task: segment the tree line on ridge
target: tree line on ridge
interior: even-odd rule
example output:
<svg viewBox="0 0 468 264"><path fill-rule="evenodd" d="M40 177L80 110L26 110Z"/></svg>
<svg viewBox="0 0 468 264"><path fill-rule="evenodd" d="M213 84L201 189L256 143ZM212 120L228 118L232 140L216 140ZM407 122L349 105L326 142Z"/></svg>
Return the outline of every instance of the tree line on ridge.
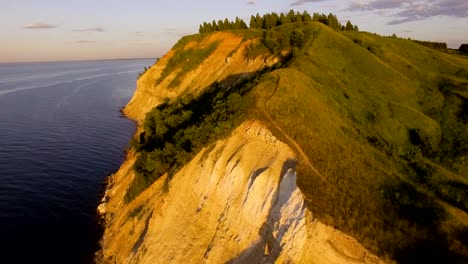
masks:
<svg viewBox="0 0 468 264"><path fill-rule="evenodd" d="M282 13L278 14L274 12L265 14L266 15L261 16L257 13L254 17L252 14L248 27L244 20L236 17L234 21L230 21L227 19L202 23L199 27L199 33L207 33L226 30L251 29L270 29L282 25L290 23L315 21L327 25L336 30L350 30L359 31L358 25L354 25L349 21L344 25L341 24L336 15L330 13L329 15L316 13L311 16L306 10L302 13L291 10L286 14Z"/></svg>

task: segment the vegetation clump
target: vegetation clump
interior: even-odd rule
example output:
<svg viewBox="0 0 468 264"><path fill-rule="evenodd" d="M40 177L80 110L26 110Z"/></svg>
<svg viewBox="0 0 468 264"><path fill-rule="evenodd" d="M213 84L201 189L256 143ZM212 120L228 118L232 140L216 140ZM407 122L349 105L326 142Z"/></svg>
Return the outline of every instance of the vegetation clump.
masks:
<svg viewBox="0 0 468 264"><path fill-rule="evenodd" d="M208 33L218 31L229 30L233 30L246 29L248 28L246 23L241 19L237 17L236 17L234 21L230 21L226 18L224 21L220 19L217 23L214 19L212 23L208 22L209 23L205 22L199 26L199 33Z"/></svg>
<svg viewBox="0 0 468 264"><path fill-rule="evenodd" d="M265 14L266 15L260 16L257 12L256 16L251 16L249 24L249 29L271 29L275 27L287 24L301 22L308 22L313 21L325 24L336 30L346 30L357 31L359 30L358 26L354 25L349 21L347 21L346 25L342 25L335 14L330 13L329 15L315 13L311 16L306 10L302 13L291 10L287 14L283 13L278 14L274 12ZM212 23L205 22L199 26L199 33L207 33L217 31L243 29L247 29L246 23L242 20L236 17L235 21L230 21L226 18L224 21L220 19L217 23L214 19Z"/></svg>
<svg viewBox="0 0 468 264"><path fill-rule="evenodd" d="M461 44L459 48L458 47L458 51L462 52L463 53L468 53L468 44Z"/></svg>
<svg viewBox="0 0 468 264"><path fill-rule="evenodd" d="M434 42L428 41L412 40L415 42L419 44L432 49L441 50L447 50L447 44L443 42Z"/></svg>
<svg viewBox="0 0 468 264"><path fill-rule="evenodd" d="M132 140L131 144L138 154L134 167L136 175L125 196L125 201L129 202L167 172L169 179L198 152L204 147L217 140L227 135L243 121L251 101L244 96L259 81L262 74L273 69L265 69L247 78L240 76L232 76L225 81L213 83L203 94L196 98L187 95L174 101L159 105L147 113L143 125L143 131L137 138ZM227 83L231 84L233 78L239 81L233 86L226 86Z"/></svg>

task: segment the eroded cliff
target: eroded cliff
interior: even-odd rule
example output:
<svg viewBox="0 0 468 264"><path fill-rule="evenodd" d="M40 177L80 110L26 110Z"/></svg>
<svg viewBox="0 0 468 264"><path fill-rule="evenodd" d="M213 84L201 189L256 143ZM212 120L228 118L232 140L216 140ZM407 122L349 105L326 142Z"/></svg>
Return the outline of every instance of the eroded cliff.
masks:
<svg viewBox="0 0 468 264"><path fill-rule="evenodd" d="M146 113L156 106L164 102L184 94L191 94L195 96L201 92L207 87L215 82L222 82L226 87L266 67L271 66L277 62L278 58L271 56L261 56L250 60L246 60L245 55L247 47L255 40L243 38L243 36L225 32L217 32L199 40L191 35L180 41L180 45L175 47L164 56L138 79L137 88L132 99L124 109L124 113L129 117L141 122L144 118ZM203 49L213 44L216 44L214 51L205 59L200 63L194 66L190 72L183 76L178 84L171 88L171 82L178 77L180 69L172 72L160 82L158 82L164 70L173 57L178 52L193 49ZM185 63L191 59L188 57L181 62Z"/></svg>
<svg viewBox="0 0 468 264"><path fill-rule="evenodd" d="M167 183L165 177L161 178L129 205L124 204L122 193L133 173L130 166L134 159L130 157L114 177L107 194L107 200L105 217L106 229L103 240L102 263L351 263L381 263L378 259L370 254L353 239L332 228L320 223L305 206L303 196L296 184L296 156L290 148L273 136L271 132L257 121L249 121L240 126L228 139L220 141L202 151Z"/></svg>
<svg viewBox="0 0 468 264"><path fill-rule="evenodd" d="M463 173L466 167L466 114L467 60L420 47L412 41L387 38L361 32L338 32L324 25L312 22L285 25L269 30L251 30L194 35L182 39L168 54L140 77L134 97L123 112L138 121L140 134L122 167L111 179L99 211L104 215L105 228L99 260L104 263L375 263L382 262L362 247L357 241L388 262L412 263L414 259L440 260L439 262L465 263L467 249L462 238L467 226L465 190L468 185ZM299 36L303 36L301 45L291 46ZM283 50L278 43L287 44Z"/></svg>

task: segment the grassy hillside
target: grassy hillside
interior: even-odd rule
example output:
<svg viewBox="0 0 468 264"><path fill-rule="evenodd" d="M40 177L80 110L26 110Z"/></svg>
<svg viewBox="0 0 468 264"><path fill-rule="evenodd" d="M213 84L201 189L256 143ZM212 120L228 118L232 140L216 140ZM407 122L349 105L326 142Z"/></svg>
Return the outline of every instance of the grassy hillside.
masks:
<svg viewBox="0 0 468 264"><path fill-rule="evenodd" d="M233 32L255 40L246 54L246 60L252 57L276 54L283 59L276 67L257 73L250 79L236 85L233 89L217 84L208 87L205 98L193 99L188 95L151 112L176 120L179 116L182 121L174 125L165 124L169 129L156 140L152 137L159 125L152 114L148 115L144 133L135 144L147 161L151 152L164 153L165 147L162 140L184 151L182 156L160 166L170 171L177 169L201 148L228 134L242 120L256 118L267 124L274 134L295 149L299 156L298 181L311 210L321 220L353 236L368 248L386 259L393 259L400 263L411 263L427 260L438 263L464 263L468 256L468 167L468 59L429 49L409 40L382 37L364 32L347 31L339 32L319 23L310 22L285 25L268 30L238 30ZM145 167L140 174L152 181L155 177ZM154 170L154 163L147 166ZM233 107L237 103L241 103L241 107Z"/></svg>
<svg viewBox="0 0 468 264"><path fill-rule="evenodd" d="M316 34L310 44L285 68L270 73L270 80L261 84L251 92L258 99L256 108L265 108L270 117L258 111L256 116L264 120L286 143L291 137L302 148L311 164L300 163L299 183L308 200L310 209L323 220L354 236L373 251L403 263L411 263L415 260L463 261L468 255L467 244L468 180L467 154L468 132L467 122L468 60L425 48L411 41L381 37L373 34L354 32L339 33L319 24L309 24Z"/></svg>

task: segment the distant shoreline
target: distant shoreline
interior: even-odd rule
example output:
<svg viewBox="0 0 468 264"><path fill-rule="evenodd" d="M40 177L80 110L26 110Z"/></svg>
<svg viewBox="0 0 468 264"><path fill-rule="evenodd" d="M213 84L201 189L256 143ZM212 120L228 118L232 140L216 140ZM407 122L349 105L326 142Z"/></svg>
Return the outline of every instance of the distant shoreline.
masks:
<svg viewBox="0 0 468 264"><path fill-rule="evenodd" d="M149 59L153 59L155 60L157 58L116 58L114 59L92 59L76 60L72 60L52 61L35 61L15 62L0 62L0 66L2 64L33 64L52 63L61 63L80 62L87 62L100 61L104 61L131 60L138 60Z"/></svg>

